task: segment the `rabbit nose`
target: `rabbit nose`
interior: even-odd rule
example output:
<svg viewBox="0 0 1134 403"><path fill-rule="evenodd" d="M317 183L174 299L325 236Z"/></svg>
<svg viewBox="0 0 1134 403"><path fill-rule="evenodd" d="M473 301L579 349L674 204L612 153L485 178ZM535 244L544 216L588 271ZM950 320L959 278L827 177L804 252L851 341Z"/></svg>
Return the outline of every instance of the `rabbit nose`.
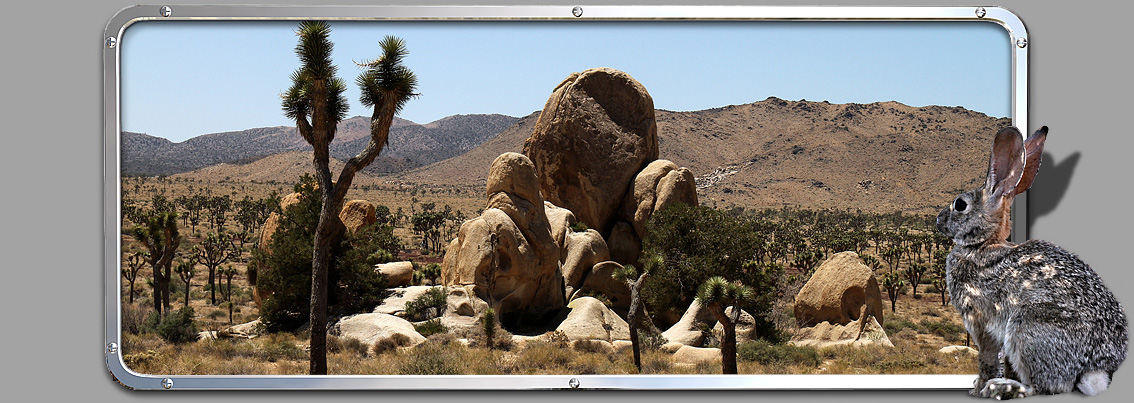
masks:
<svg viewBox="0 0 1134 403"><path fill-rule="evenodd" d="M945 227L945 223L948 215L948 209L944 209L938 214L936 218L936 226L938 230L944 234L947 234Z"/></svg>

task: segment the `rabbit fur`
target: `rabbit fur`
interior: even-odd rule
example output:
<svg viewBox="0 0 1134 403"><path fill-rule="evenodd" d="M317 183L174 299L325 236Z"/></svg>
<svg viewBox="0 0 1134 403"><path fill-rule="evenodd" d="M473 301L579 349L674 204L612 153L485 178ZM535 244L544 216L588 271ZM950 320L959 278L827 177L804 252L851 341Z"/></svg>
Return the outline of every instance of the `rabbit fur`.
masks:
<svg viewBox="0 0 1134 403"><path fill-rule="evenodd" d="M982 397L1013 398L1037 394L1056 394L1077 389L1088 396L1100 393L1108 387L1113 374L1125 358L1127 347L1127 319L1121 306L1096 273L1075 255L1049 242L1032 240L1019 244L1007 242L1011 227L1010 210L1013 198L1030 187L1038 170L1042 149L1048 130L1046 125L1025 141L1018 130L1010 127L1000 131L994 139L986 183L980 188L961 194L936 217L937 228L956 243L946 260L946 283L952 301L978 349L979 376L971 393Z"/></svg>

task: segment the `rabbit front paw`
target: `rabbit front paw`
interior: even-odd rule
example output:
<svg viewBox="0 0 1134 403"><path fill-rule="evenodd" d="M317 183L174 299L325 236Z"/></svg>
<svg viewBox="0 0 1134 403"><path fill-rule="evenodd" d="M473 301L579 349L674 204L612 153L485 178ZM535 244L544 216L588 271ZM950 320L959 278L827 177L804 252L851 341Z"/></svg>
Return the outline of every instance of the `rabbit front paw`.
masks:
<svg viewBox="0 0 1134 403"><path fill-rule="evenodd" d="M1000 400L1026 397L1031 394L1031 388L1015 380L1006 378L994 378L987 381L979 392L979 396L987 398L993 398Z"/></svg>

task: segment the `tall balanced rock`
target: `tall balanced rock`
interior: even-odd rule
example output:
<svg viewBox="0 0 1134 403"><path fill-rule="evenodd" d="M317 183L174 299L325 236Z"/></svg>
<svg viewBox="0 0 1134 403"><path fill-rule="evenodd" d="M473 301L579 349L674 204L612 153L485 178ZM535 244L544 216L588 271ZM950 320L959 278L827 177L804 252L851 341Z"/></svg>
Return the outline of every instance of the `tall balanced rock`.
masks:
<svg viewBox="0 0 1134 403"><path fill-rule="evenodd" d="M518 318L538 318L559 312L565 305L563 281L559 268L560 247L554 240L540 193L534 165L528 157L517 153L504 153L492 162L487 183L488 201L483 214L462 224L458 236L448 247L442 265L442 280L445 286L459 286L471 289L473 296L496 308L504 321L514 321Z"/></svg>
<svg viewBox="0 0 1134 403"><path fill-rule="evenodd" d="M621 203L632 180L643 167L659 157L654 107L651 96L639 82L624 72L608 68L595 68L571 75L558 85L544 107L531 137L525 142L523 151L535 164L538 173L539 189L547 200L574 213L581 222L605 235L613 226Z"/></svg>
<svg viewBox="0 0 1134 403"><path fill-rule="evenodd" d="M794 315L800 327L809 327L825 322L836 325L844 325L871 314L879 324L883 324L883 313L879 287L871 269L863 264L855 252L848 251L835 254L819 267L797 295L794 307Z"/></svg>

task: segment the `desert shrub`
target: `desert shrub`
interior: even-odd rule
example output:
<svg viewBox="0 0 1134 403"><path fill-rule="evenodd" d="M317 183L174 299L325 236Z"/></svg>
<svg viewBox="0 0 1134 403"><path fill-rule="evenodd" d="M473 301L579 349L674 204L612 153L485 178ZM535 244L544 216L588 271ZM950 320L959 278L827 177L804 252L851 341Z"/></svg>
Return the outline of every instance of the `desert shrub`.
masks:
<svg viewBox="0 0 1134 403"><path fill-rule="evenodd" d="M605 370L610 366L611 362L607 359L605 355L595 354L581 354L574 357L568 364L568 369L570 373L583 375L598 374L606 372Z"/></svg>
<svg viewBox="0 0 1134 403"><path fill-rule="evenodd" d="M543 340L552 345L556 346L560 348L566 348L570 345L570 340L566 333L559 330L555 330L544 335Z"/></svg>
<svg viewBox="0 0 1134 403"><path fill-rule="evenodd" d="M369 352L369 346L356 338L348 337L340 337L332 335L328 335L327 340L327 348L329 353L352 353L357 356L362 357L367 357Z"/></svg>
<svg viewBox="0 0 1134 403"><path fill-rule="evenodd" d="M921 328L914 322L901 316L892 316L887 319L883 325L883 327L887 334L896 334L900 332L904 329L911 329L917 333Z"/></svg>
<svg viewBox="0 0 1134 403"><path fill-rule="evenodd" d="M429 263L423 266L414 263L414 268L412 282L416 285L424 285L427 279L430 285L436 285L441 274L441 266L436 263Z"/></svg>
<svg viewBox="0 0 1134 403"><path fill-rule="evenodd" d="M572 343L572 348L576 351L584 353L605 353L607 350L604 345L604 342L596 340L578 340Z"/></svg>
<svg viewBox="0 0 1134 403"><path fill-rule="evenodd" d="M445 346L433 344L424 344L407 355L395 373L403 375L452 375L459 374L460 356L453 350L462 347L452 346Z"/></svg>
<svg viewBox="0 0 1134 403"><path fill-rule="evenodd" d="M143 352L132 354L127 354L123 356L123 360L126 366L136 370L141 366L143 366L162 357L162 355L156 351L152 350L148 350Z"/></svg>
<svg viewBox="0 0 1134 403"><path fill-rule="evenodd" d="M186 343L192 341L196 341L198 337L198 331L195 322L193 321L194 311L192 307L184 307L171 313L159 321L155 328L156 332L165 340L172 343Z"/></svg>
<svg viewBox="0 0 1134 403"><path fill-rule="evenodd" d="M278 333L274 334L270 334L262 338L259 351L261 358L269 362L275 362L281 360L298 360L307 358L307 353L295 344L292 335L285 333Z"/></svg>
<svg viewBox="0 0 1134 403"><path fill-rule="evenodd" d="M692 207L677 203L654 213L647 223L647 236L643 241L643 255L660 255L663 263L654 268L642 292L645 301L652 312L674 311L683 312L695 298L698 288L710 278L717 276L741 283L753 289L755 298L745 300L739 307L755 317L760 337L767 337L775 327L768 318L776 293L776 287L782 276L782 270L778 265L758 262L755 251L762 249L765 241L746 216L735 217L709 207L697 206Z"/></svg>
<svg viewBox="0 0 1134 403"><path fill-rule="evenodd" d="M562 348L539 339L530 341L524 345L524 348L520 350L517 359L517 364L520 368L531 369L539 369L543 370L566 367L574 355L569 349Z"/></svg>
<svg viewBox="0 0 1134 403"><path fill-rule="evenodd" d="M146 309L144 309L142 305L136 303L134 304L122 304L121 321L121 325L123 333L130 333L137 334L143 331L146 318Z"/></svg>
<svg viewBox="0 0 1134 403"><path fill-rule="evenodd" d="M398 348L398 343L392 338L382 338L375 341L370 349L370 353L374 355L374 356L378 356L390 351L394 351Z"/></svg>
<svg viewBox="0 0 1134 403"><path fill-rule="evenodd" d="M585 232L588 228L587 224L582 221L578 221L570 227L573 232Z"/></svg>
<svg viewBox="0 0 1134 403"><path fill-rule="evenodd" d="M458 343L458 339L455 335L448 333L438 333L426 337L424 344L433 344L445 346Z"/></svg>
<svg viewBox="0 0 1134 403"><path fill-rule="evenodd" d="M659 351L648 351L643 353L642 358L642 374L660 374L669 372L672 365L672 360L670 355Z"/></svg>
<svg viewBox="0 0 1134 403"><path fill-rule="evenodd" d="M959 340L961 335L965 334L965 330L963 327L945 319L939 321L925 320L921 321L921 326L931 333L939 336L946 340L951 342Z"/></svg>
<svg viewBox="0 0 1134 403"><path fill-rule="evenodd" d="M737 359L743 361L754 362L765 365L786 365L795 364L816 367L822 362L819 352L812 347L798 346L787 344L773 344L763 340L755 340L739 344L737 351Z"/></svg>
<svg viewBox="0 0 1134 403"><path fill-rule="evenodd" d="M436 318L414 325L415 330L423 336L428 337L435 334L448 332L448 329L441 323L440 319Z"/></svg>
<svg viewBox="0 0 1134 403"><path fill-rule="evenodd" d="M268 331L274 332L295 330L308 321L310 311L311 265L315 229L318 225L321 199L313 178L305 174L293 188L299 195L298 202L282 212L280 223L268 246L269 252L253 249L253 266L271 269L257 271L257 284L267 297L261 306L261 319ZM343 241L332 249L331 254L334 258L328 272L328 292L329 314L333 316L347 315L369 309L381 302L385 295L385 279L374 271L366 258L382 248L390 247L393 228L371 225L344 236Z"/></svg>
<svg viewBox="0 0 1134 403"><path fill-rule="evenodd" d="M406 301L405 308L406 319L416 322L428 320L443 315L447 304L447 290L443 287L433 287L412 301Z"/></svg>

